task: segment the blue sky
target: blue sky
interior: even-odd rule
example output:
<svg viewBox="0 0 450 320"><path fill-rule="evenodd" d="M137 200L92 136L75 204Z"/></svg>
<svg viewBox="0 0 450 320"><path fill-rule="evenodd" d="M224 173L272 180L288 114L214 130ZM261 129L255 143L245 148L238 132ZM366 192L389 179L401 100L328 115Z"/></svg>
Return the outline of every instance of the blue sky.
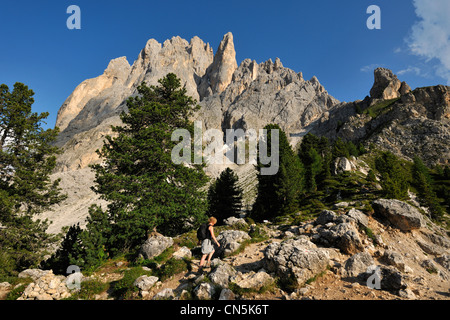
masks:
<svg viewBox="0 0 450 320"><path fill-rule="evenodd" d="M196 35L216 49L224 34L229 31L233 32L238 64L247 57L260 62L279 57L284 66L303 73L305 80L316 76L330 94L342 101L364 99L373 84L373 69L380 66L389 68L413 88L441 84L450 84L450 22L450 0L380 0L252 1L243 0L237 1L154 1L146 0L110 1L59 0L23 1L2 1L0 8L0 29L2 33L0 52L0 83L6 83L11 89L15 82L23 82L35 91L34 112L50 112L47 127L54 127L58 109L79 83L102 74L111 59L125 55L131 65L149 38L153 38L161 42L177 35L189 40ZM81 30L70 30L65 26L70 14L66 13L67 7L73 4L81 8ZM365 12L371 4L381 8L381 30L369 30L365 24L370 15Z"/></svg>

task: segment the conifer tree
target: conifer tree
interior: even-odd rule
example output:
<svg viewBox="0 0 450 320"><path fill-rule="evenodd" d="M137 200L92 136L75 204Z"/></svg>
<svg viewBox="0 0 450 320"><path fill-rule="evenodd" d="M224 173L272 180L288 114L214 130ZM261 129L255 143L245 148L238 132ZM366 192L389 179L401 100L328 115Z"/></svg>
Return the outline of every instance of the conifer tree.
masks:
<svg viewBox="0 0 450 320"><path fill-rule="evenodd" d="M444 214L444 209L440 204L438 199L436 193L433 188L434 183L429 170L420 158L416 156L413 160L413 181L415 185L418 192L419 197L429 209L431 214L432 218L436 220L440 220Z"/></svg>
<svg viewBox="0 0 450 320"><path fill-rule="evenodd" d="M380 183L383 189L384 196L388 198L403 200L408 198L408 191L409 185L408 178L408 174L406 170L402 165L401 161L392 153L388 151L380 153L382 154L375 159L375 164L376 168L381 175L381 179Z"/></svg>
<svg viewBox="0 0 450 320"><path fill-rule="evenodd" d="M217 218L219 224L222 224L224 219L234 216L236 216L240 214L242 207L242 201L243 193L242 189L238 184L239 179L236 173L230 168L226 168L214 182L210 186L208 194L209 215Z"/></svg>
<svg viewBox="0 0 450 320"><path fill-rule="evenodd" d="M170 139L175 129L186 129L193 135L194 125L188 118L199 107L192 97L187 96L186 89L181 87L181 83L175 74L171 73L158 81L160 85L147 87L143 82L138 88L139 95L127 100L128 112L120 114L123 126L113 126L116 137L107 136L103 148L97 153L105 159L104 163L92 166L96 174L94 191L109 202L107 213L112 226L107 245L115 251L138 246L146 239L147 233L156 227L160 233L172 236L187 230L204 217L206 210L206 192L200 190L209 181L201 165L175 164L171 158L171 151L178 144Z"/></svg>
<svg viewBox="0 0 450 320"><path fill-rule="evenodd" d="M277 150L279 157L279 167L278 172L274 175L265 175L261 174L261 169L265 166L259 161L260 157L258 157L258 162L257 166L258 174L258 194L252 209L251 216L256 220L272 219L280 215L294 213L298 208L298 202L300 194L303 190L302 173L302 164L299 159L290 146L285 133L281 129L278 125L270 124L265 127L267 130L267 150L271 150L271 129L279 130L279 150ZM258 155L260 151L258 147Z"/></svg>
<svg viewBox="0 0 450 320"><path fill-rule="evenodd" d="M36 266L43 254L43 250L56 239L45 232L48 227L48 222L34 219L37 214L66 198L60 192L59 184L60 180L51 181L50 176L56 164L56 154L60 151L52 143L56 138L59 131L58 128L43 130L42 124L49 114L45 112L40 114L32 112L32 108L34 92L22 83L15 83L12 92L4 83L0 87L0 223L3 227L0 231L0 250L2 254L0 260L5 261L9 259L15 270L28 267Z"/></svg>

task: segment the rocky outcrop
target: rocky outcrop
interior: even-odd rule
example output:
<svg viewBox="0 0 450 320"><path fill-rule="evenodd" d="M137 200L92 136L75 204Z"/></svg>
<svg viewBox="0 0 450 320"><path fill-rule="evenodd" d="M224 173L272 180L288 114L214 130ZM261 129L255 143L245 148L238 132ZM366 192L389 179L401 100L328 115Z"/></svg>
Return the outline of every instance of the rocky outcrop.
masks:
<svg viewBox="0 0 450 320"><path fill-rule="evenodd" d="M374 72L374 83L370 93L371 98L376 99L380 99L385 100L397 98L411 91L411 88L405 82L401 82L397 77L391 70L384 68L377 68Z"/></svg>
<svg viewBox="0 0 450 320"><path fill-rule="evenodd" d="M30 278L34 281L27 285L21 296L17 300L58 300L70 297L71 296L71 292L68 287L66 282L67 280L65 276L60 275L56 275L50 270L28 269L19 274L19 278Z"/></svg>

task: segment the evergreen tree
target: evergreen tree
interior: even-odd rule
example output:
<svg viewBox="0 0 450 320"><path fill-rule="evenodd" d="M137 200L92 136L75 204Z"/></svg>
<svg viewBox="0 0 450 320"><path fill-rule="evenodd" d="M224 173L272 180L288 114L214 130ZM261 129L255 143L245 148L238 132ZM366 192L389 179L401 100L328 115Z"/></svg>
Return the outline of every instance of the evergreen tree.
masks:
<svg viewBox="0 0 450 320"><path fill-rule="evenodd" d="M108 237L111 231L111 225L107 218L107 214L97 205L94 205L89 208L89 214L86 220L87 222L86 228L83 231L78 224L70 227L57 251L45 262L44 267L51 269L58 274L65 274L68 266L75 265L85 270L97 266L107 258L106 246Z"/></svg>
<svg viewBox="0 0 450 320"><path fill-rule="evenodd" d="M259 161L260 157L258 157L258 162L257 166L258 174L258 194L252 209L251 216L257 220L272 219L280 215L293 213L298 210L298 201L300 193L303 189L302 182L302 165L299 159L290 146L285 133L281 129L278 125L269 124L265 128L267 131L267 150L271 151L271 145L272 141L271 134L272 129L278 130L279 134L279 167L278 172L274 175L265 175L261 174L261 169L266 166ZM258 153L260 152L258 147Z"/></svg>
<svg viewBox="0 0 450 320"><path fill-rule="evenodd" d="M388 152L382 152L380 156L376 157L375 162L376 168L381 175L381 179L380 183L383 189L384 196L388 198L403 200L408 198L408 190L409 186L408 179L408 174L406 170L402 165L401 161L391 152L387 151Z"/></svg>
<svg viewBox="0 0 450 320"><path fill-rule="evenodd" d="M419 197L429 209L431 214L431 217L436 220L440 220L444 214L444 210L440 204L436 194L433 188L434 183L429 170L425 165L420 158L416 156L413 160L413 181L415 185L418 192Z"/></svg>
<svg viewBox="0 0 450 320"><path fill-rule="evenodd" d="M242 189L238 184L238 175L230 168L226 168L220 175L211 185L208 193L209 215L217 218L219 224L222 224L224 219L234 216L236 216L240 214L242 207L242 201L243 193Z"/></svg>
<svg viewBox="0 0 450 320"><path fill-rule="evenodd" d="M139 96L127 99L128 113L123 112L120 117L124 125L112 127L117 137L107 136L104 146L98 153L106 161L102 164L92 166L96 174L94 191L109 202L108 209L108 219L111 223L111 231L108 238L108 246L114 252L138 246L145 240L149 231L156 227L162 234L175 235L185 231L204 218L206 209L206 192L200 190L209 181L201 165L175 164L171 158L171 151L178 143L170 140L173 130L185 128L193 135L193 123L188 119L198 107L194 99L186 95L186 89L181 87L181 83L175 74L169 74L159 81L159 85L147 87L143 82L138 88Z"/></svg>
<svg viewBox="0 0 450 320"><path fill-rule="evenodd" d="M56 164L56 154L60 151L51 143L57 138L58 128L44 130L41 125L48 116L47 112L39 114L32 112L33 96L34 92L22 83L15 83L13 91L10 92L7 85L0 85L0 223L3 227L0 231L0 249L2 256L0 260L5 261L16 270L36 266L45 253L44 249L56 240L45 232L48 227L48 222L34 219L35 215L66 198L60 194L59 179L51 182L50 175Z"/></svg>
<svg viewBox="0 0 450 320"><path fill-rule="evenodd" d="M333 156L333 159L340 157L342 157L349 158L350 156L348 145L339 137L333 144L333 148L332 152Z"/></svg>
<svg viewBox="0 0 450 320"><path fill-rule="evenodd" d="M304 167L305 190L308 192L313 193L323 186L322 185L331 177L331 173L330 169L332 160L332 153L331 155L328 139L324 137L318 137L310 133L308 133L302 140L298 154Z"/></svg>

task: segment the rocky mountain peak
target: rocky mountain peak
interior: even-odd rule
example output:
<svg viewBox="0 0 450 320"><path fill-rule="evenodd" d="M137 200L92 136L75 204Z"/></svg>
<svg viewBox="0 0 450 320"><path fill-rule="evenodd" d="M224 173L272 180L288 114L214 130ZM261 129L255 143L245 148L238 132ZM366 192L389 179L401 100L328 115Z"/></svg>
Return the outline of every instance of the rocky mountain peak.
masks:
<svg viewBox="0 0 450 320"><path fill-rule="evenodd" d="M406 93L411 91L411 88L405 82L401 82L397 77L391 70L384 68L378 68L374 70L374 83L370 93L371 98L376 99L381 99L385 100L397 98Z"/></svg>
<svg viewBox="0 0 450 320"><path fill-rule="evenodd" d="M231 32L228 32L223 38L214 57L213 62L208 68L205 76L199 88L199 91L201 98L209 96L213 94L223 92L231 82L235 71L238 67L236 59L236 53L233 40L233 36Z"/></svg>
<svg viewBox="0 0 450 320"><path fill-rule="evenodd" d="M131 67L128 62L126 58L127 57L120 57L110 61L107 68L104 72L105 75L111 76L123 82L127 79L129 74L131 70Z"/></svg>

